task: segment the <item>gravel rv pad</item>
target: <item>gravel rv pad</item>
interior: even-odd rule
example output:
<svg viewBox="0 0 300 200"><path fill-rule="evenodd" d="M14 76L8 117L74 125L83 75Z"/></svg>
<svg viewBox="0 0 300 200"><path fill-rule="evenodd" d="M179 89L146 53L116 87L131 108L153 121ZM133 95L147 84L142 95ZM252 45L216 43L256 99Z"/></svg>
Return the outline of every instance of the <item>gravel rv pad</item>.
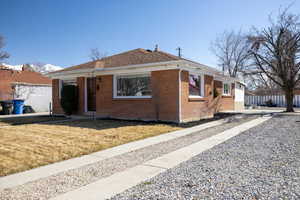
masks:
<svg viewBox="0 0 300 200"><path fill-rule="evenodd" d="M112 198L114 200L132 200L151 199L155 200L170 199L170 200L181 199L197 200L204 199L287 199L300 199L300 116L276 116L270 120L239 135L199 155L188 161L120 194Z"/></svg>

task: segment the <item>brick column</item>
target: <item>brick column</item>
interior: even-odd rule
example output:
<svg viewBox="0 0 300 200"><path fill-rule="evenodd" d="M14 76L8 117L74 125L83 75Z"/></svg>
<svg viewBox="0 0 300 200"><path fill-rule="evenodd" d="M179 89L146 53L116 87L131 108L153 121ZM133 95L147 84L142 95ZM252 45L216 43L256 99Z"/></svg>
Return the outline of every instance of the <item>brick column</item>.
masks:
<svg viewBox="0 0 300 200"><path fill-rule="evenodd" d="M60 103L59 92L60 92L59 89L59 81L61 80L57 79L53 79L52 82L52 102L53 114L63 114L64 112L62 108Z"/></svg>
<svg viewBox="0 0 300 200"><path fill-rule="evenodd" d="M77 77L78 94L78 114L84 114L85 110L85 98L86 100L85 95L86 95L85 92L85 86L86 80L85 82L85 77Z"/></svg>

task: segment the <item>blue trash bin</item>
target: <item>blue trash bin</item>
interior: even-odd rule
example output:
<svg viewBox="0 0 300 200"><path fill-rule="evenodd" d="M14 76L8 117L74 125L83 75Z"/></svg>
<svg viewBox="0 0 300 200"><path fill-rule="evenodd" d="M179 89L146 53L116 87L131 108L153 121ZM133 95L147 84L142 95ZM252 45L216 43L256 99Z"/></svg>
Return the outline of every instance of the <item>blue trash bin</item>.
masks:
<svg viewBox="0 0 300 200"><path fill-rule="evenodd" d="M23 114L24 100L18 100L20 99L16 100L17 99L13 100L13 114Z"/></svg>

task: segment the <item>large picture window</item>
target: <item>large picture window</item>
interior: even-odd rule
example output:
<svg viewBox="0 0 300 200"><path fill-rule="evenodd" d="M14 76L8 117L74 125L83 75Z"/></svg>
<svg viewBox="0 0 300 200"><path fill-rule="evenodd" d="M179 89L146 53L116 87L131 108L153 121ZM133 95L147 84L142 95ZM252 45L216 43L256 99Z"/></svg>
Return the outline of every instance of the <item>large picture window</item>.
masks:
<svg viewBox="0 0 300 200"><path fill-rule="evenodd" d="M114 76L114 97L117 98L147 98L151 97L152 93L151 86L151 82L150 75L148 74L141 74L137 75L122 75Z"/></svg>
<svg viewBox="0 0 300 200"><path fill-rule="evenodd" d="M189 96L192 97L203 97L204 95L204 83L203 76L199 75L190 74L189 77Z"/></svg>

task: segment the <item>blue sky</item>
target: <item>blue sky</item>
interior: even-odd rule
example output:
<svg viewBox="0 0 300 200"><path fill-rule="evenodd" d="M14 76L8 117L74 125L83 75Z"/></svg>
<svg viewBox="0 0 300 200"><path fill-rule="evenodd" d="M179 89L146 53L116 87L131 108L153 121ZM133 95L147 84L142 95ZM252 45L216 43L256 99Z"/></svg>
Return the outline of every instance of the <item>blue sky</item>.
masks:
<svg viewBox="0 0 300 200"><path fill-rule="evenodd" d="M183 56L207 65L216 66L216 59L209 49L212 41L225 30L241 29L246 31L253 26L261 27L268 24L268 14L277 12L280 6L286 6L294 2L291 12L300 12L300 1L284 0L166 0L112 0L108 1L102 0L0 0L0 34L6 38L5 50L12 55L6 62L13 64L20 64L37 61L66 67L89 61L90 48L97 48L103 52L107 52L109 55L137 48L153 49L156 43L161 50L176 54L176 49L179 45L183 50Z"/></svg>

